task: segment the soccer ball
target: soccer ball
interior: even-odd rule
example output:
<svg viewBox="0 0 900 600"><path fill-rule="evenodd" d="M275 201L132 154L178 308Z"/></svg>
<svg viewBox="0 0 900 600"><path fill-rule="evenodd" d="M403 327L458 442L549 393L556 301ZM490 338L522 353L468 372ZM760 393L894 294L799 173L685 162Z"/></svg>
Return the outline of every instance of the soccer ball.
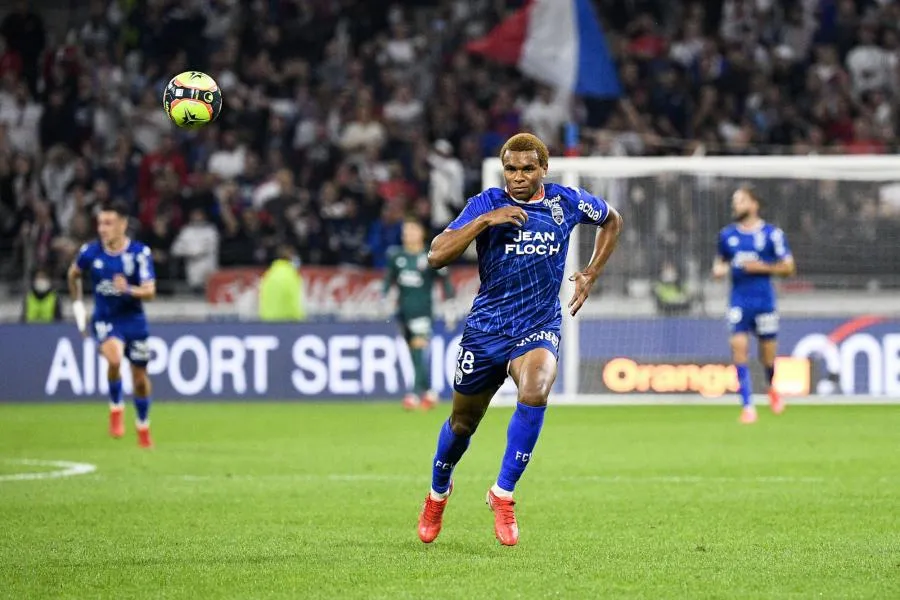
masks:
<svg viewBox="0 0 900 600"><path fill-rule="evenodd" d="M195 129L203 126L215 120L221 111L222 105L222 96L217 84L213 78L206 74L198 71L188 71L179 74L172 78L165 89L163 99L163 106L170 119L179 127L189 129Z"/></svg>

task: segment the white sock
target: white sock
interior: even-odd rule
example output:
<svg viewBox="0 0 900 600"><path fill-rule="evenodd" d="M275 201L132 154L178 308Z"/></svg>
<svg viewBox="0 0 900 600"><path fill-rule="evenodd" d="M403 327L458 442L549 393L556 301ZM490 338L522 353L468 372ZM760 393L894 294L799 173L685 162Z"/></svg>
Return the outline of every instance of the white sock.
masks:
<svg viewBox="0 0 900 600"><path fill-rule="evenodd" d="M500 498L509 499L513 498L513 492L505 490L499 487L499 486L496 482L491 488L491 492L496 496Z"/></svg>
<svg viewBox="0 0 900 600"><path fill-rule="evenodd" d="M445 500L450 494L449 487L446 492L442 493L437 492L433 489L430 490L430 495L432 499L440 501Z"/></svg>

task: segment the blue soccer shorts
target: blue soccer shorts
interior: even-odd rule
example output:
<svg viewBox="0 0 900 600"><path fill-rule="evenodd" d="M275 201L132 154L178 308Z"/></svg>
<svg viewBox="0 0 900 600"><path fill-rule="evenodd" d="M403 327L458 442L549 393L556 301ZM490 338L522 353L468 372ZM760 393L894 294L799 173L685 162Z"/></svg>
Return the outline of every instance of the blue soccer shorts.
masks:
<svg viewBox="0 0 900 600"><path fill-rule="evenodd" d="M779 316L773 307L752 307L730 306L728 313L728 324L732 334L743 333L756 335L760 339L773 339L777 337L779 326Z"/></svg>
<svg viewBox="0 0 900 600"><path fill-rule="evenodd" d="M509 362L537 348L546 348L558 359L560 336L560 329L556 327L547 327L539 328L520 336L508 336L500 334L483 332L466 326L464 330L457 355L457 364L454 381L454 389L461 394L474 395L488 390L495 391L502 385L507 376Z"/></svg>
<svg viewBox="0 0 900 600"><path fill-rule="evenodd" d="M92 326L94 337L100 345L109 338L119 338L125 345L125 356L133 366L146 367L150 358L150 354L148 341L149 333L145 319L104 319L95 317L92 321Z"/></svg>

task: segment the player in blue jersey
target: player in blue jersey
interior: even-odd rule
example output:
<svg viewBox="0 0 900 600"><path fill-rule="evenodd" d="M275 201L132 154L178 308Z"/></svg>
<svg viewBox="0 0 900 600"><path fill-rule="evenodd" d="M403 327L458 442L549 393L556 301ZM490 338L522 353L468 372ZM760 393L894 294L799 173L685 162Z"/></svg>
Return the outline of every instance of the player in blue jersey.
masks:
<svg viewBox="0 0 900 600"><path fill-rule="evenodd" d="M777 351L778 316L772 276L790 277L795 271L795 264L783 231L759 217L760 201L755 191L749 187L742 187L733 193L732 202L734 223L722 229L719 235L717 255L713 267L713 277L720 278L731 275L731 287L728 320L731 332L730 343L733 361L737 369L742 406L741 422L749 424L756 422L757 414L751 399L752 389L748 361L749 335L753 334L759 339L759 357L765 369L771 409L778 415L784 410L784 403L772 385Z"/></svg>
<svg viewBox="0 0 900 600"><path fill-rule="evenodd" d="M68 279L74 314L79 331L88 336L88 325L82 295L82 277L86 272L92 280L94 292L94 309L90 325L91 333L99 344L101 354L107 360L110 403L110 434L117 439L124 435L124 408L122 394L121 364L124 356L130 361L133 381L137 431L139 446L147 448L152 447L148 418L151 399L151 386L146 369L150 356L148 345L148 326L142 303L155 297L156 292L154 267L150 249L141 243L127 238L128 210L124 203L112 202L103 206L98 216L98 240L84 245L69 270Z"/></svg>
<svg viewBox="0 0 900 600"><path fill-rule="evenodd" d="M516 134L505 143L500 153L507 188L491 188L471 198L459 216L432 243L428 260L432 268L440 268L454 261L475 240L479 263L480 287L464 329L458 353L451 415L441 428L432 467L432 483L419 518L418 535L425 544L435 540L441 529L443 513L452 489L451 476L495 393L509 374L518 388L518 403L508 426L507 444L496 483L487 492L487 503L494 513L494 533L502 545L516 545L519 535L512 496L515 486L531 459L543 422L548 396L556 376L561 324L560 294L570 233L580 223L599 226L592 258L585 269L570 276L576 289L567 307L573 316L578 312L615 248L622 226L622 217L603 200L584 191L544 182L548 167L548 150L541 140L530 134Z"/></svg>

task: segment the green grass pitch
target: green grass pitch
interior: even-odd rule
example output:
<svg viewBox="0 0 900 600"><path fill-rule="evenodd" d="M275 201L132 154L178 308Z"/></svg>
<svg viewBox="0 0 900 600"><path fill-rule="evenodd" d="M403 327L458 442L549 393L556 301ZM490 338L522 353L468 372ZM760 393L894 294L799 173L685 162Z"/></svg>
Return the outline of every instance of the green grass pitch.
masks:
<svg viewBox="0 0 900 600"><path fill-rule="evenodd" d="M900 598L900 407L792 407L780 418L763 409L756 426L738 426L736 407L550 408L536 454L517 491L521 540L516 548L503 548L496 542L483 496L497 474L510 409L491 409L458 469L442 535L430 546L419 543L415 531L416 516L427 488L436 433L448 409L406 415L394 404L156 404L153 415L156 450L139 451L131 431L123 441L107 439L105 404L0 405L0 598L466 598ZM51 479L11 480L10 474L45 471L54 467L21 464L22 459L92 463L95 473Z"/></svg>

